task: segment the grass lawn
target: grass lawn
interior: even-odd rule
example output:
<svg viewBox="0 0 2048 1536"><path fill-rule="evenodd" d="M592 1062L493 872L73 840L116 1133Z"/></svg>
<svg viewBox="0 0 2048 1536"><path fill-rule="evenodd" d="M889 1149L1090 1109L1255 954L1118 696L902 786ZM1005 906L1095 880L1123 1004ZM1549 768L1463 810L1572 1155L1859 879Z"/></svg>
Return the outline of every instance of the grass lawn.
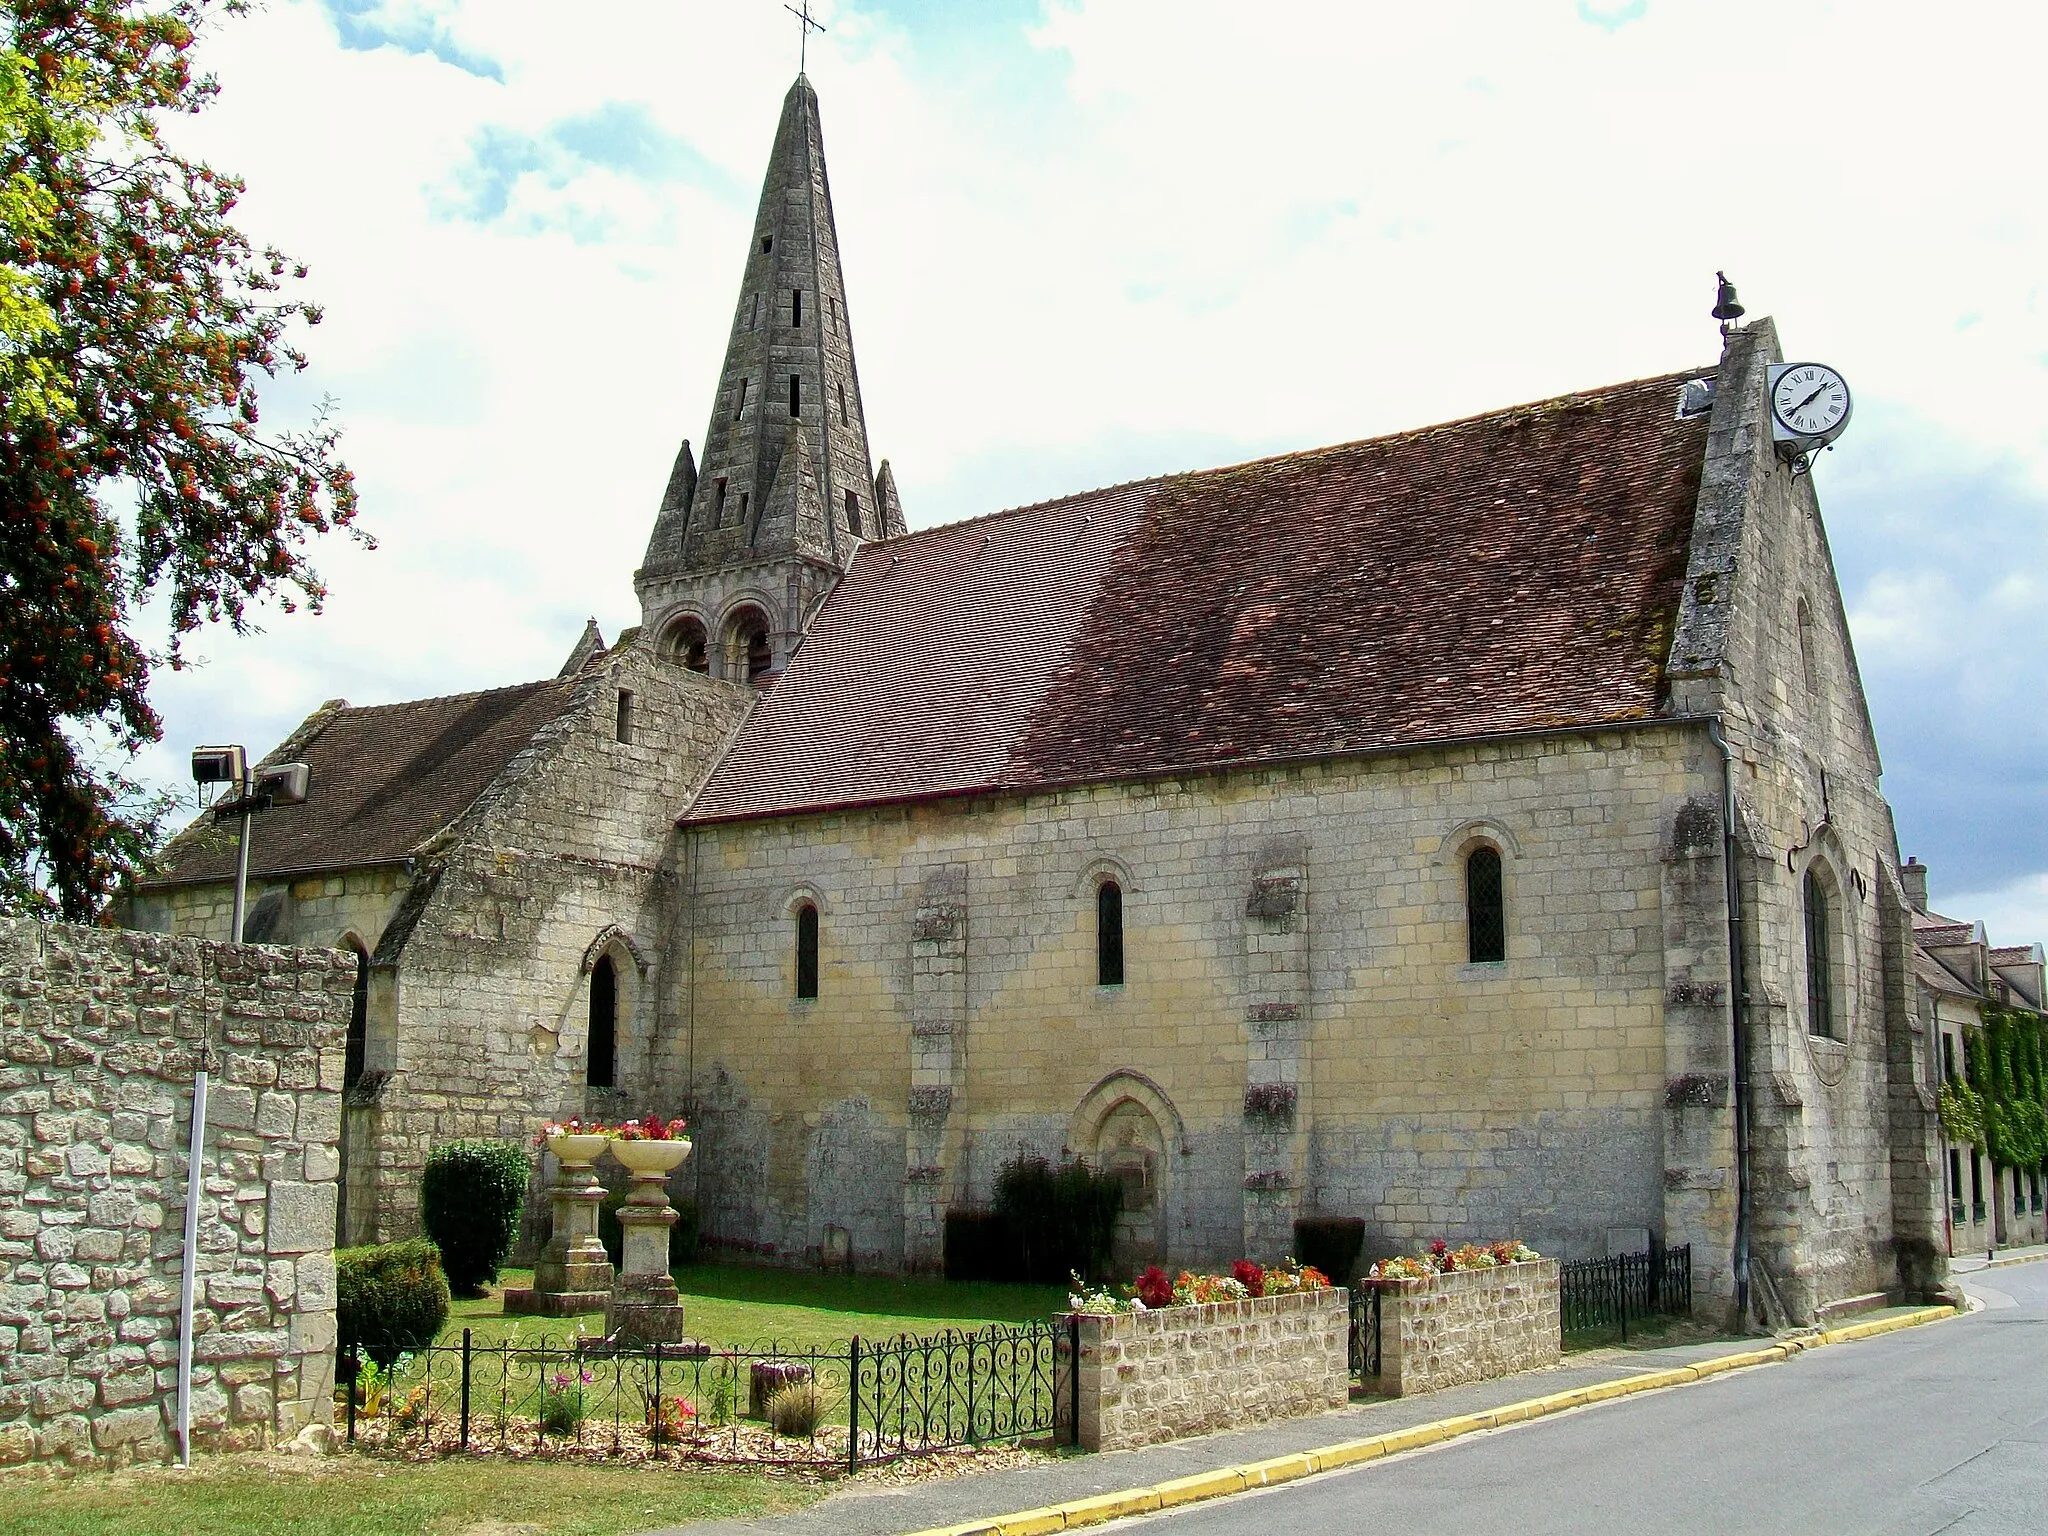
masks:
<svg viewBox="0 0 2048 1536"><path fill-rule="evenodd" d="M675 1270L690 1334L714 1345L749 1346L772 1340L790 1348L842 1343L852 1335L882 1338L1044 1318L1066 1307L1064 1287L950 1282L939 1279L835 1274L763 1267L699 1264ZM456 1301L444 1341L459 1342L462 1329L468 1326L477 1345L559 1338L576 1326L565 1320L503 1316L499 1290L505 1285L530 1285L529 1271L508 1270L486 1298ZM602 1312L581 1319L585 1332L602 1333Z"/></svg>
<svg viewBox="0 0 2048 1536"><path fill-rule="evenodd" d="M343 1455L314 1460L269 1456L202 1459L193 1473L154 1469L57 1481L13 1476L0 1481L0 1536L166 1536L170 1533L243 1531L302 1536L380 1536L388 1533L536 1532L554 1536L605 1536L683 1521L754 1515L802 1508L826 1491L816 1483L755 1474L648 1466L611 1467L469 1459L410 1464Z"/></svg>

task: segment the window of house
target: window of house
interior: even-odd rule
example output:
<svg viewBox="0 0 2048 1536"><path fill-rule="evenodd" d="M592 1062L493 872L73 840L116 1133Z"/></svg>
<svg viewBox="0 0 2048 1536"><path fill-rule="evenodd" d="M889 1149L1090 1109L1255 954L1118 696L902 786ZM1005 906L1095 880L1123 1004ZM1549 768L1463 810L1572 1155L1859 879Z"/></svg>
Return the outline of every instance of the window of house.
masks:
<svg viewBox="0 0 2048 1536"><path fill-rule="evenodd" d="M803 293L801 289L792 289L792 317L791 324L793 329L800 329L802 325L803 305Z"/></svg>
<svg viewBox="0 0 2048 1536"><path fill-rule="evenodd" d="M858 495L849 489L845 494L845 513L847 529L858 536L862 534L862 523Z"/></svg>
<svg viewBox="0 0 2048 1536"><path fill-rule="evenodd" d="M1505 919L1501 854L1491 846L1482 845L1473 849L1466 861L1468 936L1468 958L1471 963L1491 963L1505 961Z"/></svg>
<svg viewBox="0 0 2048 1536"><path fill-rule="evenodd" d="M815 1000L819 994L819 915L815 906L807 902L798 908L796 916L795 994L798 999Z"/></svg>
<svg viewBox="0 0 2048 1536"><path fill-rule="evenodd" d="M789 415L793 418L800 416L801 390L801 380L799 375L791 374L789 381Z"/></svg>
<svg viewBox="0 0 2048 1536"><path fill-rule="evenodd" d="M616 1017L617 999L616 976L611 956L600 957L591 970L589 988L589 1023L586 1062L586 1083L592 1087L612 1088L616 1083Z"/></svg>
<svg viewBox="0 0 2048 1536"><path fill-rule="evenodd" d="M1822 1038L1836 1038L1836 1030L1831 943L1832 939L1828 897L1824 886L1816 871L1809 869L1804 882L1808 1032Z"/></svg>
<svg viewBox="0 0 2048 1536"><path fill-rule="evenodd" d="M366 1063L367 1029L367 1013L370 965L369 955L358 945L355 949L356 963L344 1065L344 1090L353 1087L364 1074Z"/></svg>
<svg viewBox="0 0 2048 1536"><path fill-rule="evenodd" d="M742 416L746 407L749 380L743 376L739 381L738 386L737 401L734 415L736 420Z"/></svg>
<svg viewBox="0 0 2048 1536"><path fill-rule="evenodd" d="M633 740L634 718L634 696L631 690L618 690L615 725L615 737L620 744L631 744Z"/></svg>
<svg viewBox="0 0 2048 1536"><path fill-rule="evenodd" d="M1956 1080L1955 1043L1953 1034L1944 1032L1941 1036L1941 1054L1943 1081L1952 1083Z"/></svg>
<svg viewBox="0 0 2048 1536"><path fill-rule="evenodd" d="M1121 987L1125 980L1123 901L1120 887L1114 880L1105 880L1098 886L1096 903L1098 986Z"/></svg>
<svg viewBox="0 0 2048 1536"><path fill-rule="evenodd" d="M1972 1221L1981 1222L1985 1215L1982 1170L1982 1155L1980 1150L1973 1147L1970 1154L1970 1180L1972 1215Z"/></svg>
<svg viewBox="0 0 2048 1536"><path fill-rule="evenodd" d="M1952 1220L1959 1225L1967 1219L1962 1197L1961 1155L1959 1149L1951 1148L1948 1153L1947 1177Z"/></svg>

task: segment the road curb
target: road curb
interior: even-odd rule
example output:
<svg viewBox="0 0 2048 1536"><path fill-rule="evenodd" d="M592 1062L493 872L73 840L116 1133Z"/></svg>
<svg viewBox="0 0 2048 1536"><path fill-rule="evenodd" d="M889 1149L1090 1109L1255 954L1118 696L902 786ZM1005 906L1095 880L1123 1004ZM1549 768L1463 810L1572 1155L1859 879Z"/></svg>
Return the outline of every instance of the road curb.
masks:
<svg viewBox="0 0 2048 1536"><path fill-rule="evenodd" d="M1947 1306L1936 1306L1786 1339L1758 1349L1713 1358L1690 1365L1612 1380L1374 1436L1170 1480L1153 1485L917 1532L914 1536L1050 1536L1124 1518L1215 1499L1357 1465L1472 1434L1646 1392L1695 1383L1733 1370L1781 1362L1810 1349L1868 1338L1961 1315Z"/></svg>

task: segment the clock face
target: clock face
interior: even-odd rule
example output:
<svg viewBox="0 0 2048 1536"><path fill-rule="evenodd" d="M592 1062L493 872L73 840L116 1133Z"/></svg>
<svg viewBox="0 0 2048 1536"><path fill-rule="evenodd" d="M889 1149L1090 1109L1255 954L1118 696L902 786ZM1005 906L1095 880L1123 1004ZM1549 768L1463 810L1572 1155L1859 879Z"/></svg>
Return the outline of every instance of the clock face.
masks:
<svg viewBox="0 0 2048 1536"><path fill-rule="evenodd" d="M1771 394L1772 413L1785 430L1802 438L1828 438L1839 432L1850 412L1850 393L1842 375L1826 365L1804 363L1788 366L1776 381Z"/></svg>

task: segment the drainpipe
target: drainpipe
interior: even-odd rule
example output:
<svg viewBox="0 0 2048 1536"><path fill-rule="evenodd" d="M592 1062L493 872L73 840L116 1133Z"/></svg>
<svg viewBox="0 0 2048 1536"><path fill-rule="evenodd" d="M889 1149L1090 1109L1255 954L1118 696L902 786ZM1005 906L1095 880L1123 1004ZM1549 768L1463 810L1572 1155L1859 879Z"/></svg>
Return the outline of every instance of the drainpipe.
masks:
<svg viewBox="0 0 2048 1536"><path fill-rule="evenodd" d="M1734 751L1723 733L1719 715L1707 718L1707 733L1721 755L1725 774L1722 812L1725 897L1728 931L1732 1077L1737 1183L1737 1206L1733 1256L1738 1316L1746 1326L1749 1316L1751 1218L1750 1077L1744 1010L1747 998L1741 927L1741 892L1736 860L1736 768Z"/></svg>

